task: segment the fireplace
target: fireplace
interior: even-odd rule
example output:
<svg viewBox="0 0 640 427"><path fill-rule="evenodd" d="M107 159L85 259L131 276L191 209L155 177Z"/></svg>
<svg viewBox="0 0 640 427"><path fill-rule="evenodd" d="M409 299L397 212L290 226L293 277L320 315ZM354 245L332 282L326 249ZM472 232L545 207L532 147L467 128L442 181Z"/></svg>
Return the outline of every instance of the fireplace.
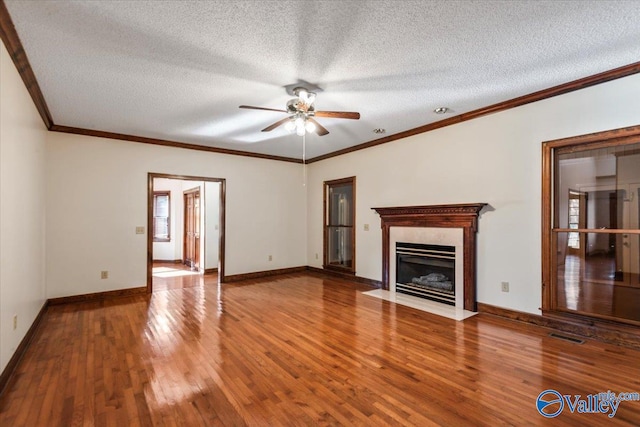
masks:
<svg viewBox="0 0 640 427"><path fill-rule="evenodd" d="M455 246L422 244L403 242L396 242L395 248L396 260L396 284L394 291L455 306L456 300L455 296L456 292L455 279L456 274L455 263Z"/></svg>
<svg viewBox="0 0 640 427"><path fill-rule="evenodd" d="M446 304L454 305L456 310L461 309L472 312L476 312L476 237L479 212L488 204L482 203L441 205L389 207L372 208L381 216L382 240L382 289L395 293L417 293L428 294L433 299L434 288L441 288L438 298ZM445 254L434 253L434 246L453 248L452 258L441 258ZM418 261L418 253L427 254L427 260ZM393 254L399 242L403 254ZM443 301L444 295L450 293L448 301ZM435 250L447 253L440 248ZM401 263L414 265L407 266ZM411 273L406 273L407 268Z"/></svg>

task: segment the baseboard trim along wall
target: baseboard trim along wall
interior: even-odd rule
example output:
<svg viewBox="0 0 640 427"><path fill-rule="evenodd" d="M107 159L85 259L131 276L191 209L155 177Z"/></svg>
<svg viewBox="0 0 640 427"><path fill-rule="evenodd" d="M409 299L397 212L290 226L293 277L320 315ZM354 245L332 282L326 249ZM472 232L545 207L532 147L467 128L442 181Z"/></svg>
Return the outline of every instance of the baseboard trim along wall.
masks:
<svg viewBox="0 0 640 427"><path fill-rule="evenodd" d="M262 278L267 277L285 274L289 274L302 272L306 271L306 266L301 266L299 267L285 268L255 272L231 275L226 275L221 281L225 283L241 281L245 280Z"/></svg>
<svg viewBox="0 0 640 427"><path fill-rule="evenodd" d="M375 288L382 288L382 282L378 280L370 279L349 274L335 271L327 270L320 268L309 266L307 266L307 271L314 273L331 276L338 277L347 280L371 286Z"/></svg>
<svg viewBox="0 0 640 427"><path fill-rule="evenodd" d="M488 314L552 329L575 335L584 338L592 339L608 343L632 348L636 349L640 349L640 332L636 328L604 321L594 321L589 324L580 321L550 316L544 316L517 311L482 303L478 303L478 312L482 314Z"/></svg>
<svg viewBox="0 0 640 427"><path fill-rule="evenodd" d="M354 282L368 285L377 288L381 288L381 281L361 277L327 270L320 268L308 266L303 266L297 267L269 270L249 273L225 276L223 283L235 282L245 280L262 278L285 274L290 274L303 272L307 272L340 278Z"/></svg>
<svg viewBox="0 0 640 427"><path fill-rule="evenodd" d="M46 311L48 306L48 301L45 301L34 321L21 341L13 355L0 375L0 395L1 397L4 391L9 385L14 376L14 374L18 364L29 346Z"/></svg>
<svg viewBox="0 0 640 427"><path fill-rule="evenodd" d="M131 288L109 291L86 294L76 295L64 297L52 298L48 300L48 305L56 305L81 302L86 302L97 301L119 297L131 296L145 294L148 292L147 287L139 287L135 288Z"/></svg>
<svg viewBox="0 0 640 427"><path fill-rule="evenodd" d="M158 259L154 259L153 262L162 263L170 263L181 264L182 262L182 260L181 259L169 260Z"/></svg>
<svg viewBox="0 0 640 427"><path fill-rule="evenodd" d="M204 274L211 274L219 272L217 267L215 268L209 268L204 270Z"/></svg>

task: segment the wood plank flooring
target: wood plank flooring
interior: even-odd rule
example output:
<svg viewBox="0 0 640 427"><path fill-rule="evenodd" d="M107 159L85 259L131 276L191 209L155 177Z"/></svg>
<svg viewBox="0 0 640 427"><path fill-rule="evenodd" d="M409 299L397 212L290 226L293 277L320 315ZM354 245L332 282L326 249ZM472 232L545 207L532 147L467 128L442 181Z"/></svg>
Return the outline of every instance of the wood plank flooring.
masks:
<svg viewBox="0 0 640 427"><path fill-rule="evenodd" d="M157 291L152 295L50 307L12 382L0 398L0 426L214 426L401 425L410 426L541 425L550 423L536 411L536 397L545 389L584 396L601 392L640 392L640 351L590 341L579 345L549 337L550 330L480 314L461 323L361 294L365 286L311 274L296 274L219 286L214 279L205 277L200 285ZM640 402L622 402L614 418L601 414L571 414L567 408L550 422L562 426L619 426L640 425Z"/></svg>
<svg viewBox="0 0 640 427"><path fill-rule="evenodd" d="M152 289L155 291L160 291L174 289L180 289L203 286L206 279L208 283L214 283L217 279L217 273L213 273L202 275L197 271L193 271L184 264L163 262L154 262L152 268Z"/></svg>

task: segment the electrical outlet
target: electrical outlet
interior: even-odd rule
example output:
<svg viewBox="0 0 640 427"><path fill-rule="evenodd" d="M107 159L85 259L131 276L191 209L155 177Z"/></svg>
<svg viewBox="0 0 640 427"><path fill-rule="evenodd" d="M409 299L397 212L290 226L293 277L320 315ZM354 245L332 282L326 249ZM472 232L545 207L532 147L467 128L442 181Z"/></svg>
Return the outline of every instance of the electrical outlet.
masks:
<svg viewBox="0 0 640 427"><path fill-rule="evenodd" d="M315 259L319 259L319 255L317 252L315 255Z"/></svg>
<svg viewBox="0 0 640 427"><path fill-rule="evenodd" d="M13 317L13 330L16 330L17 328L18 317L19 316L15 315Z"/></svg>
<svg viewBox="0 0 640 427"><path fill-rule="evenodd" d="M509 292L509 282L501 282L501 288L502 292Z"/></svg>
<svg viewBox="0 0 640 427"><path fill-rule="evenodd" d="M101 271L101 279L108 279L108 271Z"/></svg>
<svg viewBox="0 0 640 427"><path fill-rule="evenodd" d="M136 232L136 234L144 234L145 232L145 227L143 226L137 226L135 230Z"/></svg>
<svg viewBox="0 0 640 427"><path fill-rule="evenodd" d="M273 258L272 255L269 255L268 258L269 261L272 261Z"/></svg>
<svg viewBox="0 0 640 427"><path fill-rule="evenodd" d="M369 231L369 224L364 224L364 231Z"/></svg>

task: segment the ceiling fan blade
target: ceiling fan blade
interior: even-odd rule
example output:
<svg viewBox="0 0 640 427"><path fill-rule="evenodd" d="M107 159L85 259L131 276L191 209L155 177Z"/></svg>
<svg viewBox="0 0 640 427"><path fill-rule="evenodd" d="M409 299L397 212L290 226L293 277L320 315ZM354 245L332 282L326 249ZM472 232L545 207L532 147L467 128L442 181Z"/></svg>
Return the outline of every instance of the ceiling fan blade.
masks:
<svg viewBox="0 0 640 427"><path fill-rule="evenodd" d="M286 112L285 110L268 108L262 107L250 106L244 105L240 105L239 108L244 109L249 109L260 110L271 111L287 113Z"/></svg>
<svg viewBox="0 0 640 427"><path fill-rule="evenodd" d="M329 132L326 128L321 125L315 120L312 118L310 117L306 119L311 122L316 126L316 130L315 131L319 136L323 136L329 134Z"/></svg>
<svg viewBox="0 0 640 427"><path fill-rule="evenodd" d="M290 120L290 119L291 118L287 117L283 119L282 119L263 129L262 132L268 132L280 126Z"/></svg>
<svg viewBox="0 0 640 427"><path fill-rule="evenodd" d="M356 120L360 119L360 113L356 112L350 112L330 111L316 111L315 114L316 117L339 118L352 119Z"/></svg>

